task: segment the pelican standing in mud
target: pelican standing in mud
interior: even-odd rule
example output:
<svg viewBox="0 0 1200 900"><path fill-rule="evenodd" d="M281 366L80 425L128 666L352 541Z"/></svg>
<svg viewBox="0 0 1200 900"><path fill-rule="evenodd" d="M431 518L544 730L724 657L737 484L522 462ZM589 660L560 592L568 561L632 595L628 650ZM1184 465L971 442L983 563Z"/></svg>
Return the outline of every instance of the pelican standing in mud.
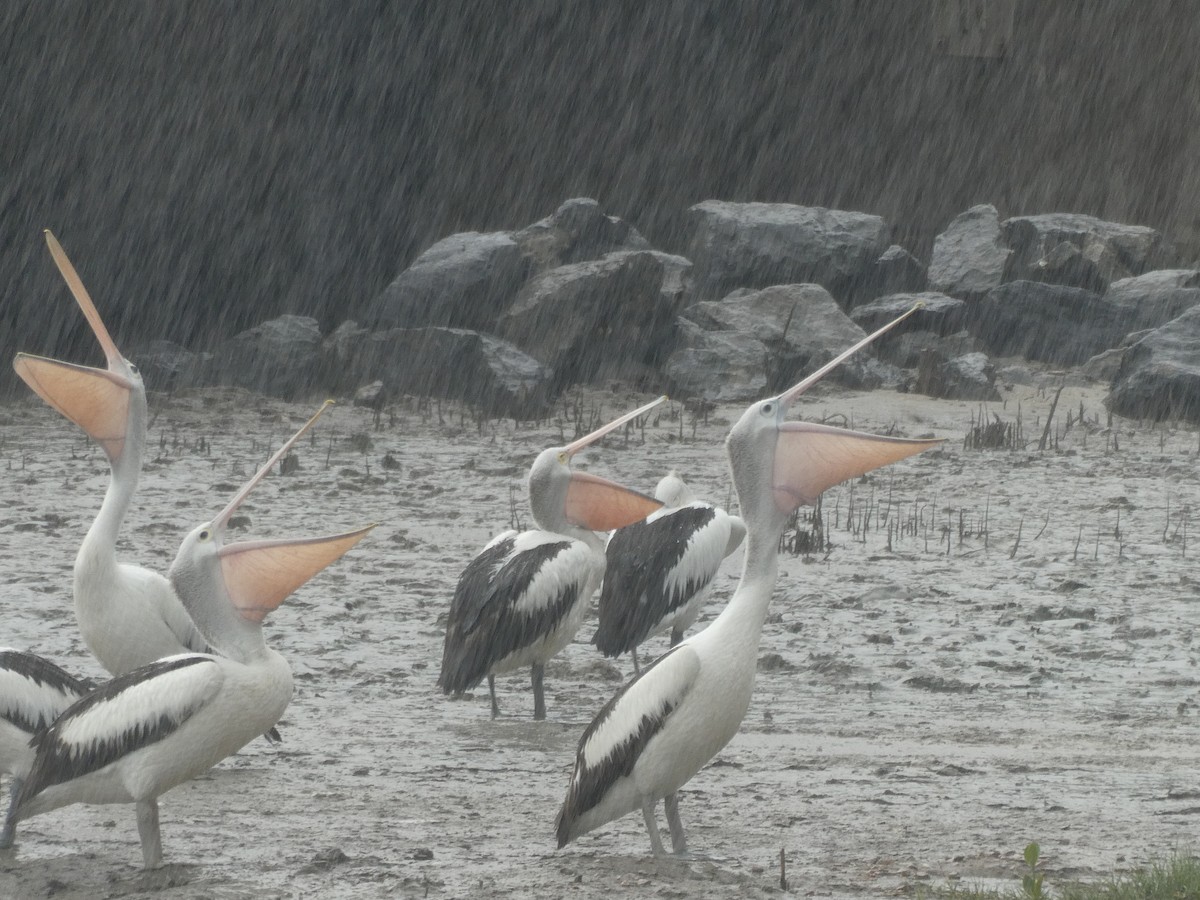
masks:
<svg viewBox="0 0 1200 900"><path fill-rule="evenodd" d="M292 677L287 662L263 641L262 620L292 592L351 548L373 527L321 538L223 543L229 519L253 489L317 419L324 406L249 481L216 517L187 534L170 569L171 583L204 636L223 655L190 653L171 656L117 677L75 703L33 739L36 759L8 817L8 825L74 803L135 803L145 868L155 868L162 860L157 799L165 791L205 771L278 722L292 695Z"/></svg>
<svg viewBox="0 0 1200 900"><path fill-rule="evenodd" d="M486 545L460 576L450 609L438 684L446 694L468 691L487 677L493 718L499 714L495 691L495 675L531 665L535 720L545 719L543 680L545 663L568 644L578 630L604 572L603 542L594 532L615 529L643 518L661 505L658 501L599 477L570 470L570 461L577 453L624 424L648 412L667 398L661 397L566 445L542 450L531 468L527 485L534 519L540 530L503 532Z"/></svg>
<svg viewBox="0 0 1200 900"><path fill-rule="evenodd" d="M14 824L8 821L23 783L35 758L31 739L95 686L89 680L77 678L50 661L34 653L7 648L0 648L0 772L12 776L9 808L5 824L0 830L0 849L6 849L12 845L15 834Z"/></svg>
<svg viewBox="0 0 1200 900"><path fill-rule="evenodd" d="M85 644L106 670L118 676L165 656L191 651L204 652L210 650L165 576L146 568L117 561L116 541L137 487L145 450L148 422L146 394L140 372L118 350L80 278L58 241L47 229L45 235L49 250L106 356L107 368L100 369L19 353L13 362L17 374L48 404L84 430L105 451L111 466L110 482L99 511L78 552L74 568L75 613Z"/></svg>
<svg viewBox="0 0 1200 900"><path fill-rule="evenodd" d="M822 491L837 483L937 445L938 441L881 437L810 423L784 421L791 402L833 367L905 318L911 311L860 342L781 395L752 404L733 427L726 441L732 474L747 532L742 578L725 610L707 628L676 646L619 691L600 711L580 739L572 778L555 826L559 848L609 821L641 809L655 855L665 854L655 818L655 804L663 798L674 853L682 856L688 850L675 792L719 752L738 731L752 695L761 630L778 572L777 545L790 513L800 505L814 503Z"/></svg>
<svg viewBox="0 0 1200 900"><path fill-rule="evenodd" d="M599 624L593 641L604 656L613 657L630 651L636 672L641 672L636 649L644 640L670 626L670 645L678 645L687 629L695 622L722 561L736 550L745 536L744 521L709 503L696 500L688 485L673 470L658 483L654 497L665 505L642 521L614 531L606 546L606 567L598 605Z"/></svg>

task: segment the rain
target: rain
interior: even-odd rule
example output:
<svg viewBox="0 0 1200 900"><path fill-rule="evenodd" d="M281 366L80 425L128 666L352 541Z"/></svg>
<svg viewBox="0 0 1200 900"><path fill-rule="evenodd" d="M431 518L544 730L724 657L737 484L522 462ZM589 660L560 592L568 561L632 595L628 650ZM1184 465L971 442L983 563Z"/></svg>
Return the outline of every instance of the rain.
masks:
<svg viewBox="0 0 1200 900"><path fill-rule="evenodd" d="M338 402L230 522L231 540L374 531L269 616L263 638L290 664L296 688L275 745L259 740L161 797L164 867L140 873L133 805L71 806L20 822L15 849L0 852L0 896L231 897L802 895L868 898L964 884L1018 885L1034 840L1047 885L1102 879L1190 848L1199 781L1192 751L1200 688L1193 643L1195 459L1200 450L1200 74L1196 10L1178 0L1045 4L1027 0L574 3L90 2L11 0L0 5L0 350L100 367L103 350L47 249L47 229L61 242L115 344L144 377L148 414L141 480L115 545L118 558L166 575L185 535L214 515L328 396ZM780 540L778 581L757 650L757 686L738 734L678 792L693 859L655 858L636 811L555 849L555 822L584 728L634 673L631 658L598 653L594 608L545 667L545 721L534 721L529 668L497 674L494 721L486 681L444 696L438 672L458 577L496 534L536 527L527 477L535 459L666 393L670 399L579 453L570 465L647 495L672 470L703 500L738 514L725 440L749 404L774 396L916 304L920 309L797 400L790 417L941 446L833 487L790 519ZM0 464L6 472L0 646L33 651L89 680L109 677L75 624L72 566L109 485L111 444L92 440L18 368L0 380ZM690 636L712 623L738 587L742 551L722 562ZM669 649L662 633L640 643L642 668Z"/></svg>

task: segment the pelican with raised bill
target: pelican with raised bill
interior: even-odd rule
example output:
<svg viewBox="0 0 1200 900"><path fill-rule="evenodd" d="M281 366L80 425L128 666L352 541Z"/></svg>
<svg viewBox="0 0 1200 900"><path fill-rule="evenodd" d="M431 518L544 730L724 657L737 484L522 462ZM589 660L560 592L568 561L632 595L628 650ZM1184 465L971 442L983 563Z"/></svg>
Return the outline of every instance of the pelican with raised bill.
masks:
<svg viewBox="0 0 1200 900"><path fill-rule="evenodd" d="M545 663L569 643L578 630L605 571L603 543L595 531L607 531L644 518L661 505L658 501L599 477L570 470L571 458L609 433L649 411L667 398L661 397L566 445L541 451L529 472L528 489L534 519L540 530L503 532L486 545L460 576L448 616L442 664L438 684L446 694L466 692L487 678L493 718L498 715L494 676L530 665L535 719L545 719L543 680Z"/></svg>
<svg viewBox="0 0 1200 900"><path fill-rule="evenodd" d="M7 648L0 648L0 772L12 776L10 813L35 757L31 739L95 686L89 680L77 678L50 661L34 653ZM12 845L15 833L14 825L7 821L0 831L0 849L6 849Z"/></svg>
<svg viewBox="0 0 1200 900"><path fill-rule="evenodd" d="M678 645L687 629L696 621L723 559L736 551L746 534L743 520L712 504L697 500L683 479L673 470L658 483L654 496L665 505L643 520L612 532L606 547L606 567L598 605L599 624L593 641L604 656L615 657L630 651L636 672L641 672L636 649L644 640L670 626L670 646Z"/></svg>
<svg viewBox="0 0 1200 900"><path fill-rule="evenodd" d="M731 470L747 532L741 582L727 606L710 626L675 647L620 690L600 711L581 737L570 784L556 823L558 847L625 814L641 809L655 855L665 853L655 818L655 805L663 799L674 853L683 855L688 848L675 794L736 735L751 698L762 626L776 581L778 542L790 513L800 505L814 503L822 491L839 482L938 445L939 441L882 437L809 423L784 420L791 402L829 370L911 313L906 314L868 337L783 394L753 404L734 425L726 441Z"/></svg>
<svg viewBox="0 0 1200 900"><path fill-rule="evenodd" d="M8 825L74 803L135 803L145 868L159 866L162 857L157 798L165 791L201 773L275 724L292 696L292 677L287 662L263 641L262 620L293 591L354 546L371 527L329 537L224 543L230 518L254 488L318 418L324 405L247 483L216 517L187 534L169 571L172 585L206 639L222 655L189 653L171 656L117 677L73 705L34 738L35 761L8 817Z"/></svg>
<svg viewBox="0 0 1200 900"><path fill-rule="evenodd" d="M85 643L104 668L114 675L121 675L163 657L189 651L206 652L210 650L165 576L144 567L118 562L116 552L117 538L136 491L145 452L148 423L146 391L139 370L119 352L76 270L52 233L46 230L45 237L52 256L105 355L107 368L99 369L21 353L14 358L14 371L49 405L85 431L106 452L111 468L110 482L99 511L78 552L74 568L75 615Z"/></svg>

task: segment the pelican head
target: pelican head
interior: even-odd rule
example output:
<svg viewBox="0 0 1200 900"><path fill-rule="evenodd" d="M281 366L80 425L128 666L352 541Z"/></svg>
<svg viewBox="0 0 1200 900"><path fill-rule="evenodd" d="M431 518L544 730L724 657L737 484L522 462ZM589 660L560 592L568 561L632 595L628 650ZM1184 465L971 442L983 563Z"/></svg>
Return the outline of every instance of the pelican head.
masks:
<svg viewBox="0 0 1200 900"><path fill-rule="evenodd" d="M146 398L142 378L136 366L120 354L78 274L52 233L47 230L45 235L51 254L97 339L106 357L107 367L102 369L78 365L18 352L14 362L14 370L45 402L80 427L104 449L114 467L126 456L127 438L131 433L141 434L146 426Z"/></svg>
<svg viewBox="0 0 1200 900"><path fill-rule="evenodd" d="M184 539L169 572L170 581L201 632L211 644L233 658L244 660L262 647L261 624L267 614L278 607L287 596L357 543L374 525L347 533L320 538L248 541L225 544L224 539L229 520L253 489L313 425L332 401L328 402L260 468L216 517L192 530Z"/></svg>
<svg viewBox="0 0 1200 900"><path fill-rule="evenodd" d="M695 495L675 470L671 470L668 474L661 479L657 485L653 496L667 508L677 508L695 501Z"/></svg>
<svg viewBox="0 0 1200 900"><path fill-rule="evenodd" d="M647 412L667 399L663 396L564 446L548 448L540 453L530 470L528 488L534 520L545 530L558 531L567 526L593 531L609 531L642 519L661 506L658 501L594 475L571 471L570 462L574 455L626 423Z"/></svg>
<svg viewBox="0 0 1200 900"><path fill-rule="evenodd" d="M940 440L912 440L878 436L811 423L785 420L792 402L827 372L916 311L918 306L871 334L784 393L752 404L731 430L726 442L734 481L744 518L770 524L773 537L782 532L789 515L800 505L812 505L826 488L940 444Z"/></svg>

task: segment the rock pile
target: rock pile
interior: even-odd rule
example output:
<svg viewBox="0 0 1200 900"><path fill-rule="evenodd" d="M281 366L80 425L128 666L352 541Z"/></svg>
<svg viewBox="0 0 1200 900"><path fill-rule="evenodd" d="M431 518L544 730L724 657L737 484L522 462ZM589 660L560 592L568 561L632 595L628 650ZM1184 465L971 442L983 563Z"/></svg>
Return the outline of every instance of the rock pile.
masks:
<svg viewBox="0 0 1200 900"><path fill-rule="evenodd" d="M921 300L922 310L836 377L852 386L900 385L941 397L997 400L994 357L1016 357L1057 366L1082 366L1085 374L1112 379L1111 409L1125 416L1200 418L1200 269L1178 269L1168 242L1154 229L1063 213L1001 218L994 207L980 204L956 217L936 239L928 266L890 240L888 225L877 215L783 204L707 201L690 208L682 256L657 250L630 224L605 213L594 199L572 199L547 218L514 232L452 234L423 252L373 303L369 322L346 322L324 337L313 319L286 315L239 334L208 356L158 341L135 355L152 388L165 389L225 382L289 398L316 391L353 394L363 389L379 404L400 393L456 398L477 405L488 414L534 416L571 384L620 382L708 401L745 401L793 382L840 349Z"/></svg>

